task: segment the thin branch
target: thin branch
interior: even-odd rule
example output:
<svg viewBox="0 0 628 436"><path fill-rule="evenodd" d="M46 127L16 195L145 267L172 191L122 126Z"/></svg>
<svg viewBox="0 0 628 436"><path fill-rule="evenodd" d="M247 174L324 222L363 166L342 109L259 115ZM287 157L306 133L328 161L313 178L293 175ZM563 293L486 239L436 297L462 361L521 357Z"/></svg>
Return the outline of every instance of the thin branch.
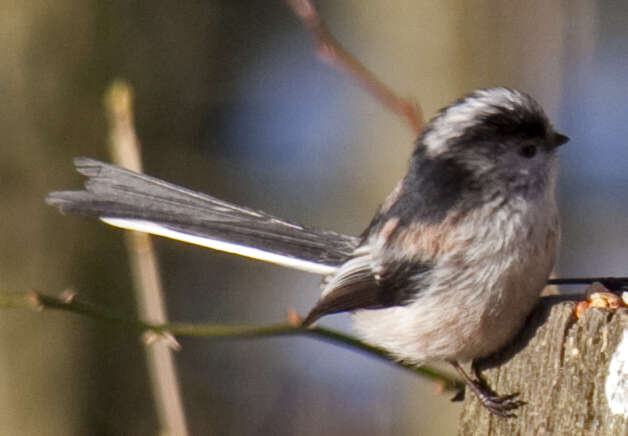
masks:
<svg viewBox="0 0 628 436"><path fill-rule="evenodd" d="M170 341L161 341L146 348L148 366L154 398L157 408L157 414L161 429L160 433L175 436L188 436L188 432L172 350L178 345L172 337ZM156 257L149 235L138 232L125 232L125 238L138 305L139 317L157 324L164 324L167 319L160 276ZM140 143L135 132L133 110L133 95L131 85L122 81L114 81L108 89L105 98L105 107L109 121L110 149L114 162L123 167L138 172L142 171ZM155 339L155 335L146 335L146 344Z"/></svg>
<svg viewBox="0 0 628 436"><path fill-rule="evenodd" d="M589 285L595 282L601 282L607 289L616 291L623 290L628 290L628 277L595 277L591 278L568 278L548 279L548 285Z"/></svg>
<svg viewBox="0 0 628 436"><path fill-rule="evenodd" d="M392 91L345 49L339 43L328 30L326 25L319 15L316 9L310 0L286 0L287 4L311 34L316 44L316 53L321 60L332 67L353 79L384 106L406 122L417 137L422 130L424 125L422 112L417 102L404 99L400 97Z"/></svg>
<svg viewBox="0 0 628 436"><path fill-rule="evenodd" d="M456 378L426 366L418 367L414 365L392 360L385 350L365 343L356 338L335 330L321 327L306 328L289 323L256 326L246 325L227 325L204 323L180 323L154 324L138 319L133 319L99 306L81 300L74 294L66 293L59 298L32 291L28 293L0 293L0 308L15 308L39 310L50 309L69 312L131 328L143 334L148 332L169 342L169 336L188 336L219 339L256 338L297 335L310 337L347 348L390 363L437 383L440 389L447 391L461 391L465 385Z"/></svg>

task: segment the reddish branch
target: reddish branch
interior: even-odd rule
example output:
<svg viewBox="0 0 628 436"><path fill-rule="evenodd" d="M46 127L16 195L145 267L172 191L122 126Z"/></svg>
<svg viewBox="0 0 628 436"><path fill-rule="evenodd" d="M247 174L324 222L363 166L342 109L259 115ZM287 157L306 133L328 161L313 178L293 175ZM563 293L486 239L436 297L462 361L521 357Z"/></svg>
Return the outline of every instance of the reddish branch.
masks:
<svg viewBox="0 0 628 436"><path fill-rule="evenodd" d="M310 0L285 0L288 5L312 35L316 45L316 53L321 60L332 67L347 75L363 87L367 92L373 96L383 105L406 122L417 137L424 125L422 112L417 102L411 101L401 98L393 92L371 72L347 51L339 43L329 31Z"/></svg>

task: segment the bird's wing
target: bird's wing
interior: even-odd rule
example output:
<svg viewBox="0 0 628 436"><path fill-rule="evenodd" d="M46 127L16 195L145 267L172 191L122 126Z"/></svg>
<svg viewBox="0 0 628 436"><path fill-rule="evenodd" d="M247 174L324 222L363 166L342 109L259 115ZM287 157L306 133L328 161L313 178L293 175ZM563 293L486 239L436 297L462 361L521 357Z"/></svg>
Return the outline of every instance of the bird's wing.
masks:
<svg viewBox="0 0 628 436"><path fill-rule="evenodd" d="M304 320L303 324L307 326L311 324L321 317L330 314L361 309L378 309L409 304L422 288L422 282L431 267L429 263L412 261L396 260L392 259L383 264L377 261L379 257L373 254L370 246L362 246L356 250L354 256L342 265L326 284L322 297Z"/></svg>

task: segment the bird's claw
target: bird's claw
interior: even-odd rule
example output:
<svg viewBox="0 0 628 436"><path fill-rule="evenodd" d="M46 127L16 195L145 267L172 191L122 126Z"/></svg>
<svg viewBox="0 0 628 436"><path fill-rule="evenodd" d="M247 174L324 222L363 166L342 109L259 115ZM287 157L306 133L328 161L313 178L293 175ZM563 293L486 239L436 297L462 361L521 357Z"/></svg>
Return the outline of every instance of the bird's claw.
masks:
<svg viewBox="0 0 628 436"><path fill-rule="evenodd" d="M474 383L474 387L470 386L483 406L496 415L504 417L515 417L512 411L524 405L524 401L515 399L520 394L516 393L502 396L500 396L488 390L484 387L477 383Z"/></svg>
<svg viewBox="0 0 628 436"><path fill-rule="evenodd" d="M484 407L492 413L502 417L515 417L512 411L527 403L517 399L518 393L502 396L498 395L482 382L479 373L479 369L475 362L471 365L478 379L474 379L467 374L457 361L450 362L462 377L467 387L473 392ZM459 401L464 398L464 391L460 391L451 401Z"/></svg>

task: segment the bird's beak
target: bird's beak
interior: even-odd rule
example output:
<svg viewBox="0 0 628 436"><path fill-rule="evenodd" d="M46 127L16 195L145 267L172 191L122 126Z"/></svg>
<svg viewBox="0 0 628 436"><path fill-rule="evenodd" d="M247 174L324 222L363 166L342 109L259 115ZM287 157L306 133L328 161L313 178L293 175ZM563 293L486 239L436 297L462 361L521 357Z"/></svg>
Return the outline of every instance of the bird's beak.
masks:
<svg viewBox="0 0 628 436"><path fill-rule="evenodd" d="M552 143L553 147L556 148L567 143L570 139L570 138L563 134L556 132L555 131Z"/></svg>

